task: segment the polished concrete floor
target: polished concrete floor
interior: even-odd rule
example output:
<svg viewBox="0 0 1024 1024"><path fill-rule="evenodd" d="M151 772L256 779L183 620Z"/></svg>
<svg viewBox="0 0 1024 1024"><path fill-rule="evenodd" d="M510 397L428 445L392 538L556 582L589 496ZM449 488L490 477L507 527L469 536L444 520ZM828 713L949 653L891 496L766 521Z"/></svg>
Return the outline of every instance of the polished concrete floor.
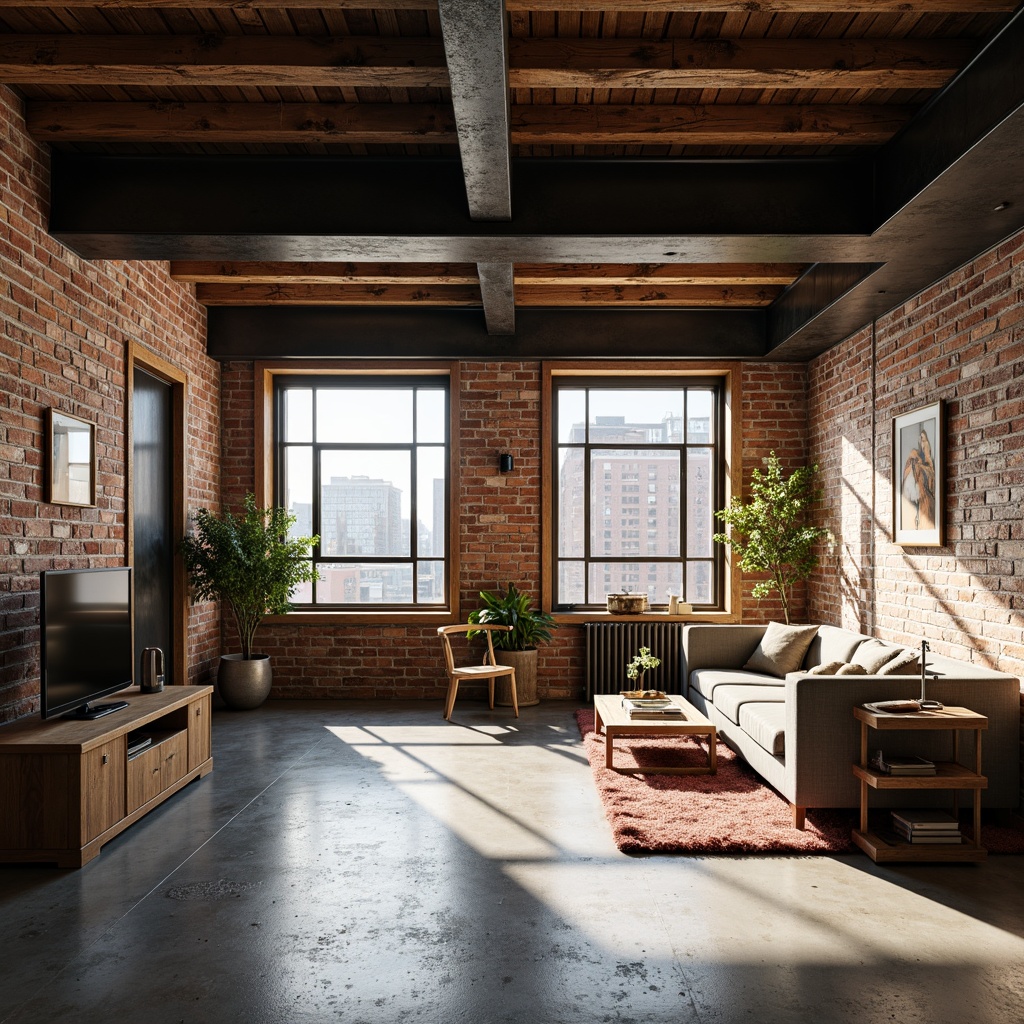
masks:
<svg viewBox="0 0 1024 1024"><path fill-rule="evenodd" d="M36 866L0 866L0 1022L140 1022L424 1022L428 1024L548 1022L935 1024L1020 1024L1024 1015L1024 857L991 857L986 865L874 866L866 857L628 857L615 850L567 704L543 703L514 720L510 711L459 700L451 724L442 721L439 704L270 703L255 711L214 716L214 770L107 845L98 859L77 872Z"/></svg>

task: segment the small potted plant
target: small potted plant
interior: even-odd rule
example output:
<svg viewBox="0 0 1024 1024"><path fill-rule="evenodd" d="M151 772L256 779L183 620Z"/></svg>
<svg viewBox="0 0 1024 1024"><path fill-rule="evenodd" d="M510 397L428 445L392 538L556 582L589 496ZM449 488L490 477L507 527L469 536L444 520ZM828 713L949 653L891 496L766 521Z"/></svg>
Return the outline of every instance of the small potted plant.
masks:
<svg viewBox="0 0 1024 1024"><path fill-rule="evenodd" d="M510 632L492 633L497 663L515 667L518 703L521 707L539 703L537 692L537 646L551 641L551 631L557 627L552 616L544 611L533 608L529 596L521 592L510 582L506 591L479 593L485 606L469 614L469 623L488 623L512 626ZM507 706L511 704L511 694L508 680L498 679L496 688L495 703Z"/></svg>
<svg viewBox="0 0 1024 1024"><path fill-rule="evenodd" d="M651 654L650 648L641 647L638 652L627 665L626 672L627 678L634 683L634 691L644 691L643 679L647 671L659 667L661 663L660 659Z"/></svg>
<svg viewBox="0 0 1024 1024"><path fill-rule="evenodd" d="M290 610L290 598L297 584L313 581L317 576L309 556L309 549L319 538L288 538L288 532L296 517L284 508L257 508L254 494L247 494L241 515L226 511L220 516L202 507L193 514L194 529L181 544L183 560L191 581L193 601L222 600L230 606L238 632L242 653L222 655L218 678L218 692L228 706L239 710L257 707L268 697L273 679L268 655L253 652L254 635L267 614L282 614Z"/></svg>

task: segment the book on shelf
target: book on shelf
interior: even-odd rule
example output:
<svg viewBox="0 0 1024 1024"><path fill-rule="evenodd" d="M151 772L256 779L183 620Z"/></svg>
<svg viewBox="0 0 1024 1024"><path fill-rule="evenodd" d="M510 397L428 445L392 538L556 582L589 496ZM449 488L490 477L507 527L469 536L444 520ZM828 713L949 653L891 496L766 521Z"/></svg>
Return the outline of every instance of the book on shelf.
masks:
<svg viewBox="0 0 1024 1024"><path fill-rule="evenodd" d="M896 833L903 839L912 843L951 843L956 844L963 841L957 818L948 812L940 810L922 809L911 810L895 810L891 812L893 827Z"/></svg>
<svg viewBox="0 0 1024 1024"><path fill-rule="evenodd" d="M957 818L947 811L932 809L903 809L891 811L894 823L915 830L933 830L942 831L959 830L959 823Z"/></svg>
<svg viewBox="0 0 1024 1024"><path fill-rule="evenodd" d="M868 766L884 774L899 776L934 776L937 772L935 763L922 757L916 756L886 755L879 749L870 759Z"/></svg>
<svg viewBox="0 0 1024 1024"><path fill-rule="evenodd" d="M896 833L899 837L912 844L961 844L962 836L959 831L947 833L923 832L913 832L897 828Z"/></svg>

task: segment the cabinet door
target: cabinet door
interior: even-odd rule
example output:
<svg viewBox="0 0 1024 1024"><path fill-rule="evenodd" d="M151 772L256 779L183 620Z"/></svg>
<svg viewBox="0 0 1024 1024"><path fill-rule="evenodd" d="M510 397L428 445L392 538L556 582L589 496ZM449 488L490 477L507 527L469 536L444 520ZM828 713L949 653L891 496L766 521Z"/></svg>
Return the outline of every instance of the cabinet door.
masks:
<svg viewBox="0 0 1024 1024"><path fill-rule="evenodd" d="M118 737L85 753L82 758L82 813L81 820L83 845L100 835L126 816L126 743L124 737Z"/></svg>
<svg viewBox="0 0 1024 1024"><path fill-rule="evenodd" d="M128 812L133 812L159 795L187 774L187 743L184 731L168 736L129 762L127 774Z"/></svg>
<svg viewBox="0 0 1024 1024"><path fill-rule="evenodd" d="M211 737L211 724L212 696L208 694L203 697L191 702L188 708L188 767L190 771L200 766L211 757L212 750Z"/></svg>

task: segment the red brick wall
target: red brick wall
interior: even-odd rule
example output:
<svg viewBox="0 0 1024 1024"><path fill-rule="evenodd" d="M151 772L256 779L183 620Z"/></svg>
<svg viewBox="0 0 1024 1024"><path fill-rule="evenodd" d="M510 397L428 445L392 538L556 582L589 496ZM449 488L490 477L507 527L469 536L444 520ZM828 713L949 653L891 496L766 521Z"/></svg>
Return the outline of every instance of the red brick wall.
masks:
<svg viewBox="0 0 1024 1024"><path fill-rule="evenodd" d="M541 567L541 420L539 363L466 362L461 365L461 481L456 503L460 537L462 618L479 605L478 592L500 588L512 581L539 600ZM434 627L394 627L282 625L263 624L256 645L274 658L274 697L316 698L357 697L442 698L445 682L441 650ZM748 468L773 449L790 466L806 457L806 369L801 363L746 366L743 375L744 460ZM253 380L251 363L233 362L223 366L224 500L235 508L254 485ZM540 648L537 680L541 696L551 698L581 697L585 689L583 627L566 626L555 631L553 643ZM756 602L748 597L745 608L746 621L763 621L782 614L775 601ZM515 456L515 472L499 474L496 455L505 449ZM796 613L804 615L803 595L797 595Z"/></svg>
<svg viewBox="0 0 1024 1024"><path fill-rule="evenodd" d="M1024 676L1024 233L982 256L881 319L815 360L809 366L810 452L826 469L828 500L841 539L839 572L815 586L809 607L813 618L855 627L893 641L914 644L926 636L935 651ZM946 403L946 545L941 548L905 548L892 544L892 418L940 399Z"/></svg>
<svg viewBox="0 0 1024 1024"><path fill-rule="evenodd" d="M807 462L807 365L800 363L760 363L744 365L742 376L743 493L739 496L745 500L752 469L764 470L763 460L773 452L779 459L785 472L790 473ZM748 575L744 578L742 621L750 623L785 621L781 602L777 593L759 601L750 594L757 577ZM790 622L807 621L806 586L795 587L790 599Z"/></svg>
<svg viewBox="0 0 1024 1024"><path fill-rule="evenodd" d="M4 656L0 673L0 722L38 711L39 677L38 574L41 569L124 564L125 551L125 392L126 346L131 341L145 346L190 373L190 503L214 503L219 485L218 445L218 366L205 357L205 315L188 290L169 280L166 264L82 260L46 234L49 181L48 151L25 135L21 102L11 90L0 87L0 407L0 639ZM83 508L46 504L43 500L43 413L50 406L96 423L98 467L97 507ZM189 628L193 673L199 673L218 652L218 623L197 611Z"/></svg>
<svg viewBox="0 0 1024 1024"><path fill-rule="evenodd" d="M840 538L835 572L813 589L810 616L915 646L923 637L938 652L1024 677L1024 231L939 282L809 365L809 435L812 454L827 468L828 498ZM892 419L938 399L946 403L945 545L941 548L906 548L892 544ZM1022 734L1024 738L1024 696L1022 692Z"/></svg>

